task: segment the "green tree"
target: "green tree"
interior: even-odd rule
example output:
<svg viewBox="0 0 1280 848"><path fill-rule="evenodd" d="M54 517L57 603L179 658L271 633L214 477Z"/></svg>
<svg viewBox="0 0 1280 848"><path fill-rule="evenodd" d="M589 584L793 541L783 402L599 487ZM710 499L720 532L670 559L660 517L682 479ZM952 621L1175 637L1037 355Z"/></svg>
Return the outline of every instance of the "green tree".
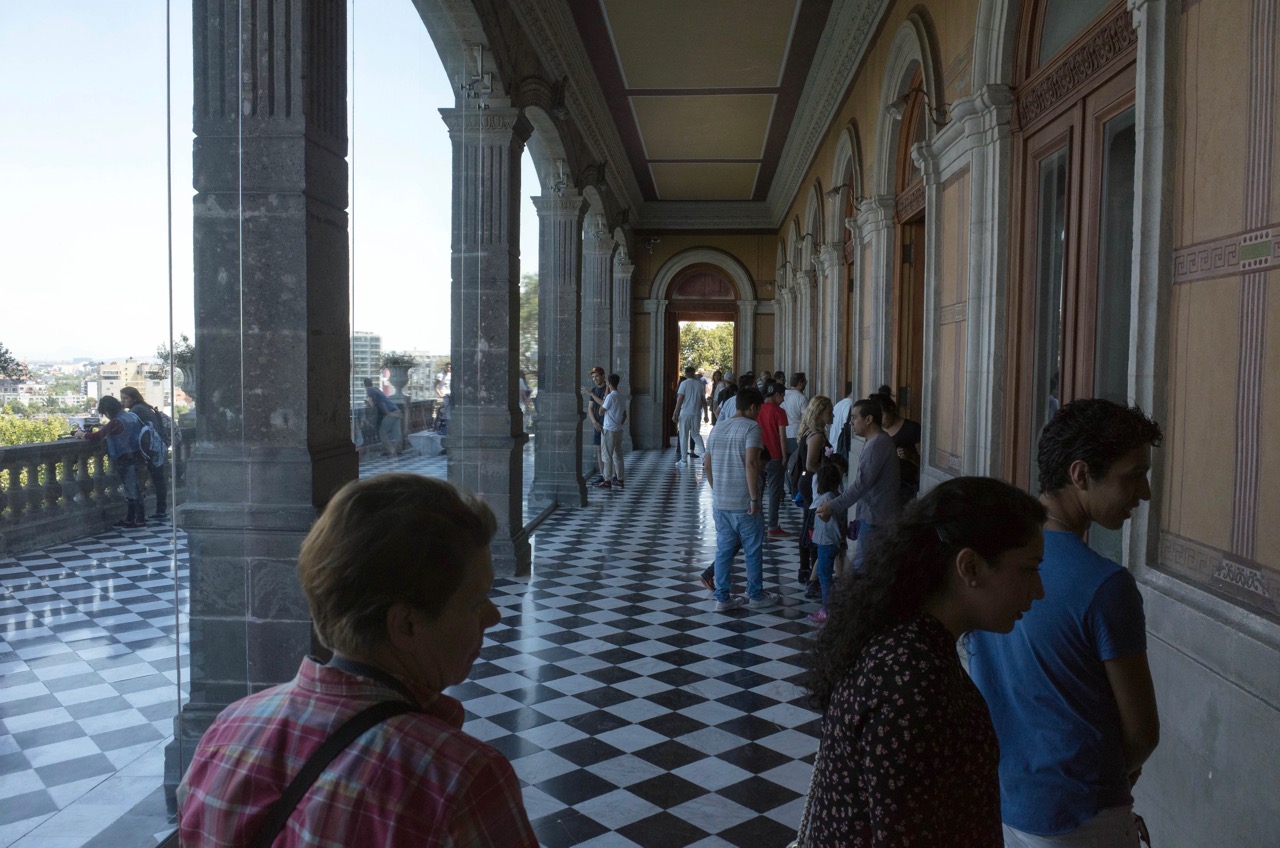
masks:
<svg viewBox="0 0 1280 848"><path fill-rule="evenodd" d="M522 275L520 285L519 330L519 365L521 370L525 372L526 381L531 390L537 387L538 357L539 279L537 274L527 273Z"/></svg>
<svg viewBox="0 0 1280 848"><path fill-rule="evenodd" d="M194 363L194 347L187 334L182 333L172 351L168 344L162 344L157 347L156 354L160 364L165 371L173 367L181 368L190 371Z"/></svg>
<svg viewBox="0 0 1280 848"><path fill-rule="evenodd" d="M713 370L717 369L728 372L732 368L734 325L728 322L711 324L704 324L697 322L683 323L680 329L679 346L680 368L690 364L696 369L702 369L708 378Z"/></svg>
<svg viewBox="0 0 1280 848"><path fill-rule="evenodd" d="M26 379L28 372L27 366L19 360L0 342L0 378L19 380Z"/></svg>
<svg viewBox="0 0 1280 848"><path fill-rule="evenodd" d="M68 429L65 421L55 418L34 419L24 418L9 414L0 414L0 445L8 446L40 443L54 441Z"/></svg>

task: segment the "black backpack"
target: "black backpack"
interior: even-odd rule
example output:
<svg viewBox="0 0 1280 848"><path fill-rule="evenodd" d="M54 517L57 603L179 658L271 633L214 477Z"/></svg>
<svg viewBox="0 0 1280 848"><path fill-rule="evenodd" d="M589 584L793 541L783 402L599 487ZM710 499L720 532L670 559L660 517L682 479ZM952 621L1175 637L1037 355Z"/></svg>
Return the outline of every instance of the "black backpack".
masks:
<svg viewBox="0 0 1280 848"><path fill-rule="evenodd" d="M793 494L797 493L806 463L801 458L806 452L807 438L798 444L797 448L788 458L784 477L788 493Z"/></svg>
<svg viewBox="0 0 1280 848"><path fill-rule="evenodd" d="M851 449L851 442L853 434L850 415L846 419L838 437L835 452L844 458L847 463Z"/></svg>
<svg viewBox="0 0 1280 848"><path fill-rule="evenodd" d="M181 444L181 433L169 415L168 415L160 409L152 407L157 420L157 424L156 428L159 433L161 438L167 446L171 446Z"/></svg>

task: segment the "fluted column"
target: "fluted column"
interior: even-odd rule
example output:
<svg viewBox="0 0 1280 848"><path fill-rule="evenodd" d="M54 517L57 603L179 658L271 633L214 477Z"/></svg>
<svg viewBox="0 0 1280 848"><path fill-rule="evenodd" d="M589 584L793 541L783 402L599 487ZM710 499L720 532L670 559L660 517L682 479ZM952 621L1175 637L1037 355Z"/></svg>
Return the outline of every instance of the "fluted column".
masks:
<svg viewBox="0 0 1280 848"><path fill-rule="evenodd" d="M440 109L453 145L451 362L453 367L448 473L449 481L482 497L496 513L499 528L491 546L496 573L522 575L530 570L530 545L523 527L523 446L527 440L518 398L518 273L520 157L532 127L516 108L494 107L486 110Z"/></svg>
<svg viewBox="0 0 1280 848"><path fill-rule="evenodd" d="M843 396L843 382L842 378L844 354L842 332L844 317L847 313L847 289L842 271L844 266L843 254L840 247L827 244L820 247L818 255L818 292L821 305L819 309L817 356L815 371L819 393L838 399Z"/></svg>
<svg viewBox="0 0 1280 848"><path fill-rule="evenodd" d="M791 286L786 269L780 269L775 297L776 301L775 332L775 352L776 368L780 368L789 375L792 369L791 335L792 299Z"/></svg>
<svg viewBox="0 0 1280 848"><path fill-rule="evenodd" d="M346 415L349 404L346 28L346 4L337 0L262 0L255 14L237 19L234 4L198 1L193 4L193 117L195 370L201 389L194 446L187 469L187 499L176 518L187 533L190 551L190 699L175 722L175 742L167 749L166 782L175 782L211 720L231 701L292 677L311 646L310 616L296 578L296 559L303 539L333 490L359 473Z"/></svg>
<svg viewBox="0 0 1280 848"><path fill-rule="evenodd" d="M578 379L582 381L593 366L600 365L608 372L612 359L611 327L612 323L612 256L614 243L607 235L599 236L593 222L600 222L602 216L592 213L588 218L587 232L582 239L583 250L581 327L582 349ZM582 429L584 438L582 453L584 471L596 469L598 464L597 448L592 444L593 427L588 416L583 418Z"/></svg>
<svg viewBox="0 0 1280 848"><path fill-rule="evenodd" d="M582 399L577 388L583 383L580 370L581 344L579 332L582 256L581 228L586 202L580 194L566 191L563 196L549 194L533 198L539 221L539 262L538 429L535 444L535 469L530 501L543 507L551 504L585 506L588 499L582 469Z"/></svg>
<svg viewBox="0 0 1280 848"><path fill-rule="evenodd" d="M866 238L870 241L872 266L869 282L872 288L870 300L871 314L862 319L869 326L872 386L863 387L864 391L872 390L881 383L891 382L892 334L890 325L893 313L893 282L895 270L893 252L893 213L895 202L895 195L876 195L864 201L858 216L858 222Z"/></svg>
<svg viewBox="0 0 1280 848"><path fill-rule="evenodd" d="M815 364L813 352L814 330L814 273L808 269L794 273L798 308L796 324L798 338L796 346L796 356L797 366L794 370L803 370L813 379Z"/></svg>
<svg viewBox="0 0 1280 848"><path fill-rule="evenodd" d="M631 281L635 266L629 262L625 252L619 250L613 262L613 354L610 368L621 376L621 389L628 398L632 397L631 367L632 294ZM632 431L637 417L633 414L629 418L623 437L623 450L630 452L633 448Z"/></svg>

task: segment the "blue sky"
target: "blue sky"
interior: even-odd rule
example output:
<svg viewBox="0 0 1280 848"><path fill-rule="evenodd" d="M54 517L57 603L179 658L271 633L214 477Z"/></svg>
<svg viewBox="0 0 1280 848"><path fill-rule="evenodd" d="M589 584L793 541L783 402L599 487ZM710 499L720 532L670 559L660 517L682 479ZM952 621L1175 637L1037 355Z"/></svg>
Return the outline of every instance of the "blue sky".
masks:
<svg viewBox="0 0 1280 848"><path fill-rule="evenodd" d="M7 164L5 203L0 206L0 341L21 359L151 356L168 335L169 288L167 258L165 118L166 98L166 1L154 0L104 3L99 0L45 0L40 3L0 1L0 109L6 128L0 135L0 160ZM449 334L450 143L437 109L453 105L453 88L411 0L349 0L348 9L353 31L353 195L355 328L382 333L385 348L447 351ZM190 333L193 326L191 236L191 3L172 2L174 331ZM536 272L537 220L528 196L539 191L527 153L523 170L521 248L523 269Z"/></svg>

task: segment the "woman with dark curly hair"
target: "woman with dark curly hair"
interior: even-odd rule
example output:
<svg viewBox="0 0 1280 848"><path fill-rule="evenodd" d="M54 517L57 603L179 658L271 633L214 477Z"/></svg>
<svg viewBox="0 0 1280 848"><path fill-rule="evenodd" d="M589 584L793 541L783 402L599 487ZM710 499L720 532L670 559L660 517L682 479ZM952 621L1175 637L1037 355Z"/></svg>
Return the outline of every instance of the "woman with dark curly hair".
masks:
<svg viewBox="0 0 1280 848"><path fill-rule="evenodd" d="M816 706L824 713L821 741L800 844L812 848L831 846L946 846L950 848L1002 848L997 742L987 706L960 663L956 641L974 629L1006 633L1043 593L1039 575L1046 510L1036 499L1003 481L968 476L947 482L910 504L869 551L862 571L853 573L833 597L828 623L819 633L811 653L808 686Z"/></svg>

